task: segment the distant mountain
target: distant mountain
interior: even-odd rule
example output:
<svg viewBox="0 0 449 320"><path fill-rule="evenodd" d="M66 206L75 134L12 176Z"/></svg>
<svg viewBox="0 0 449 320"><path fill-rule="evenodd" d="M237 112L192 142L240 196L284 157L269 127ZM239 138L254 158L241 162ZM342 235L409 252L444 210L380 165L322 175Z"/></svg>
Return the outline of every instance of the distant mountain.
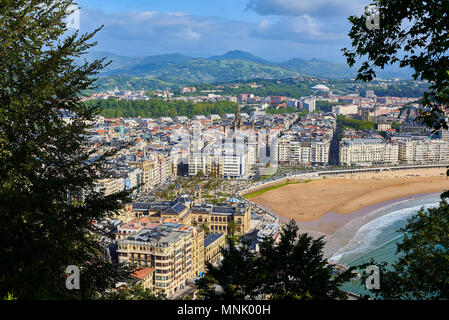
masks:
<svg viewBox="0 0 449 320"><path fill-rule="evenodd" d="M230 51L222 55L209 57L208 60L239 60L250 61L258 63L268 64L270 65L275 64L254 55L248 52L237 50L233 50L235 51Z"/></svg>
<svg viewBox="0 0 449 320"><path fill-rule="evenodd" d="M144 89L158 89L170 87L178 87L182 85L193 85L203 83L230 82L241 80L248 80L257 78L274 79L280 79L298 76L298 73L274 66L236 59L230 60L193 59L183 63L173 64L168 64L156 67L156 64L150 65L154 68L149 71L149 66L145 65L144 67L148 74L142 76L143 68L133 76L129 72L132 68L128 69L126 73L116 74L117 70L103 74L98 81L99 89L111 89L115 87L126 88L137 90ZM135 68L140 68L140 66L135 66Z"/></svg>
<svg viewBox="0 0 449 320"><path fill-rule="evenodd" d="M102 72L103 75L129 75L133 76L140 75L146 75L154 70L156 70L170 66L170 65L182 63L194 59L180 54L170 54L136 57L129 57L121 56L106 52L95 52L87 54L85 57L88 61L92 61L96 59L106 58L106 61L112 61L112 63L105 68Z"/></svg>
<svg viewBox="0 0 449 320"><path fill-rule="evenodd" d="M316 58L308 60L298 58L279 63L271 62L244 51L234 50L221 55L214 56L207 58L194 58L175 53L160 55L136 57L126 57L104 52L96 52L88 54L84 58L89 61L105 57L108 60L112 60L111 64L100 73L100 78L98 82L100 88L107 89L124 86L137 89L154 89L202 83L229 82L241 80L248 80L257 78L278 79L293 77L300 75L327 78L355 78L357 68L350 69L345 63L331 62ZM385 78L410 78L410 71L391 67L380 71L377 76Z"/></svg>
<svg viewBox="0 0 449 320"><path fill-rule="evenodd" d="M308 75L329 78L349 78L355 76L355 70L351 70L346 64L340 63L331 62L320 59L315 59L307 60L296 58L288 61L279 63L279 66L288 70L297 72Z"/></svg>

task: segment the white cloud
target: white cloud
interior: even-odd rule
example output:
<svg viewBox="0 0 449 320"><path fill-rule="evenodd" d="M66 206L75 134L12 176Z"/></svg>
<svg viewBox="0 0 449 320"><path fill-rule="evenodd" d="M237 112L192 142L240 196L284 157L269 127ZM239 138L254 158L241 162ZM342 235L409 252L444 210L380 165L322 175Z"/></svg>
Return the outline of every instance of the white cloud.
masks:
<svg viewBox="0 0 449 320"><path fill-rule="evenodd" d="M334 31L328 29L326 25L318 20L308 15L301 15L303 16L291 17L283 17L272 23L265 19L261 21L259 25L250 33L251 37L278 40L284 40L303 43L322 43L332 41L341 41L345 36L345 34Z"/></svg>
<svg viewBox="0 0 449 320"><path fill-rule="evenodd" d="M111 40L117 39L140 40L144 41L149 40L162 39L166 40L183 38L192 41L202 39L202 30L207 28L209 23L207 20L185 14L180 12L166 13L162 13L153 11L106 14L99 11L83 10L81 18L82 20L82 27L87 30L91 30L96 26L103 24L105 25L104 30L100 31L100 36L107 33L108 38Z"/></svg>
<svg viewBox="0 0 449 320"><path fill-rule="evenodd" d="M261 19L260 23L251 23L215 17L198 16L180 12L163 13L154 11L113 13L107 14L101 11L81 9L81 32L89 32L102 25L105 27L94 37L98 44L93 51L107 51L126 56L140 56L169 53L179 53L194 56L207 56L221 54L230 50L244 50L268 59L282 60L294 57L309 58L316 57L333 60L333 56L340 60L339 52L343 44L340 40L336 41L345 32L339 23L332 25L330 19L326 19L325 23L316 17L306 14L297 17L285 16L274 18Z"/></svg>
<svg viewBox="0 0 449 320"><path fill-rule="evenodd" d="M96 36L99 46L98 50L118 52L122 54L143 55L176 52L180 53L205 51L212 54L242 47L242 43L247 43L249 31L255 26L253 24L214 17L209 17L192 15L182 12L171 12L165 13L152 11L138 12L128 12L107 14L101 11L87 10L81 10L81 31L85 32L93 30L101 25L105 26Z"/></svg>

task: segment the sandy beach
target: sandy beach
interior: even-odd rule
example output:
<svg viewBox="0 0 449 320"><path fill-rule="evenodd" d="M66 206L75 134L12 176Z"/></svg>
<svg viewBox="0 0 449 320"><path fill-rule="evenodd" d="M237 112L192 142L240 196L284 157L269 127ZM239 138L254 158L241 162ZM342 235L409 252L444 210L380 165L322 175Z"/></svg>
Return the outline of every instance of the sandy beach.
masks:
<svg viewBox="0 0 449 320"><path fill-rule="evenodd" d="M353 215L359 215L379 205L394 201L403 200L409 197L433 193L439 193L449 189L449 181L446 175L446 168L423 169L396 171L386 171L378 173L371 173L352 175L345 175L312 181L307 183L293 184L269 191L249 200L265 208L270 210L287 219L293 219L300 223L320 222L312 230L324 232L328 234L336 230L342 223L351 219ZM346 218L341 215L348 215Z"/></svg>

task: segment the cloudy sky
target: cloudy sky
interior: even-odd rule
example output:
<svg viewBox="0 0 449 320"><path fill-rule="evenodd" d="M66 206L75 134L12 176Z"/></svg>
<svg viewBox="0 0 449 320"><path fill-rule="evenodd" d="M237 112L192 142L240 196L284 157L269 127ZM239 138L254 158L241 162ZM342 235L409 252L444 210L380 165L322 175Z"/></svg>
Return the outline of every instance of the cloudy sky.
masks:
<svg viewBox="0 0 449 320"><path fill-rule="evenodd" d="M344 61L340 49L351 44L347 35L349 28L347 17L351 15L361 15L369 0L164 0L160 1L142 0L78 0L81 10L80 31L88 31L103 24L105 26L96 37L98 44L96 51L106 51L121 55L132 56L150 55L170 53L179 53L195 57L205 57L224 53L230 50L244 50L271 61L282 61L294 58L319 58L334 61Z"/></svg>

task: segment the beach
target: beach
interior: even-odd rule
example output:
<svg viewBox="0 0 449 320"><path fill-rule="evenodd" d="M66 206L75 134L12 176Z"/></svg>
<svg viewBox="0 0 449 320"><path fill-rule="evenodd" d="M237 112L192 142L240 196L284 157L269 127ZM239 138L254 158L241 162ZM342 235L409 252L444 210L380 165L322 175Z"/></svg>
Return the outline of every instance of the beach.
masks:
<svg viewBox="0 0 449 320"><path fill-rule="evenodd" d="M354 217L359 216L387 203L427 194L440 193L449 189L449 181L446 175L446 169L441 168L388 171L376 173L351 174L332 177L301 183L287 185L278 189L270 190L249 200L269 210L286 219L294 219L298 224L305 223L315 226L310 230L331 234Z"/></svg>

